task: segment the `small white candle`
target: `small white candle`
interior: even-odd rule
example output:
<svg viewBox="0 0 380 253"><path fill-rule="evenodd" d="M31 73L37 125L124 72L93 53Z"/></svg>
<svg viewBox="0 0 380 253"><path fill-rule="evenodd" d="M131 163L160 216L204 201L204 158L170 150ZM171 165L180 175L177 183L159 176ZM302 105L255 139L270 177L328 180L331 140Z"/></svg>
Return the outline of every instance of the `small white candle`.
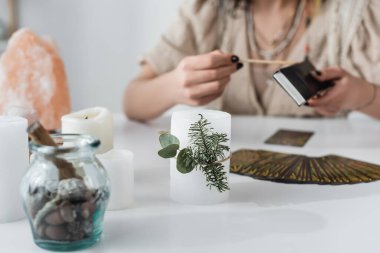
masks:
<svg viewBox="0 0 380 253"><path fill-rule="evenodd" d="M101 107L96 107L83 110L66 115L62 117L62 133L71 134L86 134L91 135L97 138L102 142L97 152L99 154L105 153L113 148L113 120L112 115L108 109Z"/></svg>
<svg viewBox="0 0 380 253"><path fill-rule="evenodd" d="M228 199L229 191L220 192L214 187L208 188L205 176L202 171L195 169L189 173L185 174L180 173L177 169L176 163L176 159L172 158L170 162L170 194L172 199L178 202L189 204L210 204L222 202ZM189 138L188 136L190 125L196 122L200 119L200 114L211 123L210 127L212 127L213 131L227 134L228 141L225 145L230 146L231 132L231 115L225 112L213 110L190 110L186 111L180 111L172 113L171 124L171 134L177 137L180 143L180 149L186 148L189 144ZM224 165L224 169L228 179L230 163L229 159L221 163ZM225 157L229 157L230 153L225 151Z"/></svg>
<svg viewBox="0 0 380 253"><path fill-rule="evenodd" d="M134 178L133 157L133 153L127 150L112 150L104 154L97 155L98 158L103 165L107 172L110 181L111 187L111 193L107 210L118 210L127 208L132 206L134 201Z"/></svg>
<svg viewBox="0 0 380 253"><path fill-rule="evenodd" d="M21 181L23 176L29 165L28 138L26 130L27 126L27 120L23 118L11 116L0 116L0 201L1 205L0 212L0 223L13 221L24 217L24 213L22 207L22 203L19 191Z"/></svg>

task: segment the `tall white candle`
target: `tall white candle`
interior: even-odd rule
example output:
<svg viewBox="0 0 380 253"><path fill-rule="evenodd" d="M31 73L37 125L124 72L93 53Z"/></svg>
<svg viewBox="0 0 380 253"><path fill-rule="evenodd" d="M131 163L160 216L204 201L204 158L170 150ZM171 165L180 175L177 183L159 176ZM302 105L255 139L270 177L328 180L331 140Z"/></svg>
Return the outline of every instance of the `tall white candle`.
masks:
<svg viewBox="0 0 380 253"><path fill-rule="evenodd" d="M132 206L134 201L134 176L133 157L133 153L127 150L112 150L104 154L97 155L98 158L103 165L107 172L110 181L111 187L111 193L107 210L118 210L127 208Z"/></svg>
<svg viewBox="0 0 380 253"><path fill-rule="evenodd" d="M95 108L90 108L69 114L62 117L62 133L73 134L86 134L91 135L99 139L101 142L100 148L96 151L99 154L105 153L113 148L113 120L111 112L107 109L102 107L93 107Z"/></svg>
<svg viewBox="0 0 380 253"><path fill-rule="evenodd" d="M199 170L194 170L187 174L183 174L178 171L176 167L176 159L171 159L170 166L170 194L172 199L179 202L190 204L209 204L221 202L227 200L229 195L229 190L220 192L214 187L209 188L204 174ZM189 144L189 138L188 136L190 125L199 120L201 114L211 123L210 127L212 127L214 132L226 133L229 140L225 145L230 146L231 132L231 115L225 112L210 110L190 110L188 111L180 111L172 113L171 124L171 134L177 137L180 142L180 149L186 148ZM230 162L229 159L222 163L228 179ZM229 152L225 152L225 157L229 157Z"/></svg>
<svg viewBox="0 0 380 253"><path fill-rule="evenodd" d="M0 116L0 201L1 205L0 212L0 223L13 221L24 217L21 198L19 192L20 184L23 176L29 165L28 138L26 130L27 126L27 119L11 116Z"/></svg>

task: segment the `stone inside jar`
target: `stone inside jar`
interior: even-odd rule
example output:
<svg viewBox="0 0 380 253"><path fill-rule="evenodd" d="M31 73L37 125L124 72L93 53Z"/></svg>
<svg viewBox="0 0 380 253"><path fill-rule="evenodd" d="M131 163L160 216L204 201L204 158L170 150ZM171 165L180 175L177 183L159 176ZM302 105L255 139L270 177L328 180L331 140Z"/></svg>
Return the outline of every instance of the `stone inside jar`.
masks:
<svg viewBox="0 0 380 253"><path fill-rule="evenodd" d="M94 190L88 189L83 180L72 178L60 181L57 188L53 191L47 187L38 187L29 190L30 197L29 206L29 213L32 219L34 232L39 239L61 241L75 241L84 239L91 236L94 229L94 217L96 212L104 206L105 193L98 190Z"/></svg>

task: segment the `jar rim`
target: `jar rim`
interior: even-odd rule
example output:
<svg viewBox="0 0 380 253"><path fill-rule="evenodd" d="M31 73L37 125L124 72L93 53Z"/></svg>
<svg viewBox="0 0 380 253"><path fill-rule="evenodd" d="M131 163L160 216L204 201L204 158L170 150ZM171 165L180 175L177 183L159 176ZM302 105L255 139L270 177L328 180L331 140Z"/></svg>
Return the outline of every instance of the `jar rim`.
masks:
<svg viewBox="0 0 380 253"><path fill-rule="evenodd" d="M59 146L51 146L43 145L36 143L32 141L29 142L29 146L30 150L37 153L41 153L47 155L53 155L71 153L79 152L84 151L92 151L96 149L100 146L101 142L100 140L94 137L89 135L79 134L63 134L57 133L59 134L51 134L51 136L58 145ZM71 145L67 144L71 143Z"/></svg>

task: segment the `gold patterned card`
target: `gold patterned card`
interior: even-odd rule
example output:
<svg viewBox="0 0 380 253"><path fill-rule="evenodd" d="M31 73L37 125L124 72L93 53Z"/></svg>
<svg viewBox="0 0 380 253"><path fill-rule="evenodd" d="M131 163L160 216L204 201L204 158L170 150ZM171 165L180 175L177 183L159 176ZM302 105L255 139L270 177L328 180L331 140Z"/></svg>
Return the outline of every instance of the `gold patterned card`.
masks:
<svg viewBox="0 0 380 253"><path fill-rule="evenodd" d="M265 141L266 145L267 144L288 145L291 146L303 147L306 143L311 137L314 133L309 131L298 131L292 130L280 129Z"/></svg>
<svg viewBox="0 0 380 253"><path fill-rule="evenodd" d="M380 166L373 164L334 155L330 155L319 157L310 157L302 155L289 154L262 150L238 150L232 154L231 161L231 172L242 175L246 175L258 179L287 183L312 184L330 184L334 185L345 184L352 184L364 182L372 182L380 179Z"/></svg>

